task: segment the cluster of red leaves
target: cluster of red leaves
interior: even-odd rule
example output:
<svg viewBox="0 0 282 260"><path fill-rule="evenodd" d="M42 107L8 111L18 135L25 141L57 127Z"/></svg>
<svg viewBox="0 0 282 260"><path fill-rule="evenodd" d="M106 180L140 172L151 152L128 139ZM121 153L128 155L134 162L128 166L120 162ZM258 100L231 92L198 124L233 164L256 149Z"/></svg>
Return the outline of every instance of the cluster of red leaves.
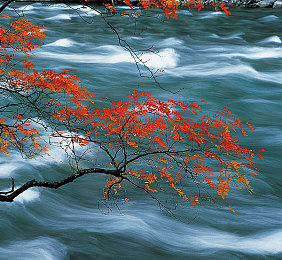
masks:
<svg viewBox="0 0 282 260"><path fill-rule="evenodd" d="M144 183L144 188L151 192L159 191L154 185L162 181L167 183L183 199L191 202L194 207L201 202L195 195L189 198L179 186L183 177L190 177L208 185L223 199L234 189L245 188L252 193L248 178L257 163L254 161L255 155L254 151L240 146L239 141L231 134L239 132L244 136L248 136L240 119L232 116L230 111L225 108L221 113L210 116L204 115L194 122L190 116L202 115L202 108L196 103L187 101L179 102L171 100L164 102L151 97L149 93L133 91L129 101L121 102L114 102L110 108L96 109L85 108L85 111L81 114L70 108L63 113L64 117L57 119L68 120L74 116L82 119L89 130L88 136L93 135L106 140L101 147L110 157L110 164L118 168L125 168L125 174L127 178L138 179ZM116 193L121 186L123 180L118 177L112 177L108 180L107 187L113 187ZM150 167L133 166L141 160ZM238 160L229 160L230 155ZM120 152L122 156L112 156ZM87 136L83 143L88 143ZM61 110L58 115L62 114Z"/></svg>
<svg viewBox="0 0 282 260"><path fill-rule="evenodd" d="M33 69L33 64L24 60L19 59L18 53L22 53L26 58L36 55L32 52L35 47L40 47L44 42L45 35L42 31L45 26L36 26L33 22L29 21L24 17L22 17L14 22L7 23L5 27L0 24L0 90L2 95L13 94L17 94L22 97L28 97L35 93L40 94L40 98L49 98L48 102L45 106L50 107L49 113L58 119L63 120L63 115L58 115L56 106L65 108L65 104L60 103L58 99L51 99L52 94L62 93L66 95L75 107L72 111L77 111L77 117L84 111L82 102L87 99L91 101L91 96L84 85L77 85L82 81L77 75L68 75L65 71L60 73L50 70L39 72ZM0 117L0 150L8 154L7 147L12 143L22 150L24 146L28 144L36 154L47 150L40 139L41 133L31 125L31 120L14 114L13 119ZM0 19L11 19L8 15L2 14ZM23 113L32 112L32 106L30 106L31 111L18 111ZM6 108L13 104L8 104L2 108ZM16 108L16 103L12 105Z"/></svg>
<svg viewBox="0 0 282 260"><path fill-rule="evenodd" d="M180 1L178 0L138 0L140 6L145 9L147 10L152 9L158 9L163 10L168 20L171 16L172 19L177 19L178 17L177 12L180 5ZM123 2L130 8L133 13L123 12L119 12L119 10L115 7L109 4L105 4L105 8L109 13L114 14L119 14L123 16L127 15L128 16L132 16L136 17L141 15L140 11L138 9L135 13L135 6L133 6L130 0L124 0ZM204 8L204 6L200 0L185 0L184 3L187 8L191 11L195 8L199 11ZM214 3L216 2L212 3L212 4L216 11L222 10L226 15L232 14L228 11L228 7L224 5L226 4L224 3Z"/></svg>
<svg viewBox="0 0 282 260"><path fill-rule="evenodd" d="M188 177L196 182L205 184L215 191L223 200L233 190L244 188L252 192L249 182L249 177L256 164L255 160L256 156L253 150L241 146L233 134L247 136L243 123L226 108L221 112L212 116L204 115L201 106L196 103L188 101L177 102L173 100L161 101L154 98L148 93L135 91L128 97L128 101L117 101L107 108L96 108L93 101L94 95L91 95L85 86L80 84L81 79L74 75L69 75L65 72L60 73L50 70L39 72L33 69L31 62L21 61L26 69L17 69L14 55L18 51L26 55L32 55L33 48L43 42L44 35L40 30L44 27L39 27L28 21L24 17L14 23L9 23L8 28L0 27L0 35L1 43L0 54L1 78L0 87L1 93L17 93L25 97L34 93L39 95L50 116L59 123L66 123L73 134L65 138L82 146L93 144L98 145L109 158L109 166L121 171L121 176L113 176L109 178L106 188L113 188L116 194L125 179L133 182L137 180L142 181L144 189L152 193L158 192L158 184L165 183L170 187L182 198L191 203L194 207L199 204L202 198L197 195L186 193L182 187L184 179ZM39 130L32 127L30 123L31 118L23 118L19 115L13 115L9 122L0 116L0 151L7 153L8 146L13 143L20 149L27 144L33 148L36 154L48 150L41 143L41 135ZM249 123L245 124L253 130ZM230 156L237 159L230 160ZM2 15L5 19L10 17ZM63 132L60 137L64 138Z"/></svg>
<svg viewBox="0 0 282 260"><path fill-rule="evenodd" d="M41 31L44 27L37 26L32 22L28 21L25 17L24 17L13 23L7 23L5 28L0 24L0 76L1 80L0 85L0 89L2 93L8 92L12 93L18 89L17 86L10 81L10 68L19 61L15 61L15 54L18 52L23 53L26 57L35 55L32 52L36 45L40 47L43 42L44 35ZM26 143L30 143L31 147L33 147L36 153L38 153L44 149L40 141L37 141L41 133L31 126L29 120L22 120L21 116L15 115L13 120L9 122L4 118L0 116L0 150L8 155L7 146L14 143L20 150ZM0 17L1 19L9 19L11 18L3 13ZM24 61L20 62L28 67L32 65ZM22 138L18 138L20 134Z"/></svg>
<svg viewBox="0 0 282 260"><path fill-rule="evenodd" d="M232 186L236 189L245 188L252 192L247 175L255 168L255 154L253 150L241 147L238 140L231 134L239 131L246 137L246 132L240 119L231 116L231 112L227 109L211 117L204 115L194 122L191 118L192 114L202 113L202 107L192 102L178 102L171 100L164 102L155 99L146 93L134 92L130 97L131 101L113 103L111 108L95 110L91 116L92 122L90 123L95 133L103 130L104 135L110 141L107 145L109 150L114 150L123 147L131 147L133 151L123 163L128 163L126 172L130 177L140 179L146 183L145 187L150 191L157 192L149 186L161 180L167 182L184 200L189 199L177 185L183 176L189 175L193 178L199 178L216 191L218 195L224 199L231 191ZM149 156L148 163L155 169L150 171L129 165L129 161L134 164L139 158ZM234 156L238 160L229 160L229 156ZM192 203L199 204L198 199ZM215 176L215 172L220 173Z"/></svg>

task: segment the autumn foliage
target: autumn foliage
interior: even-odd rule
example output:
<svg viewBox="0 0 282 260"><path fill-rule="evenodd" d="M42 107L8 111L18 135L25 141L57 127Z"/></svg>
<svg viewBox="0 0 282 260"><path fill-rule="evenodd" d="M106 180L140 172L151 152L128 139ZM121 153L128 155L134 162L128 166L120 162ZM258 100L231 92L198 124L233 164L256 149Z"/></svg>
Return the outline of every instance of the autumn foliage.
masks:
<svg viewBox="0 0 282 260"><path fill-rule="evenodd" d="M57 188L87 173L106 173L109 177L103 191L106 198L113 196L123 189L123 183L127 182L146 191L153 197L157 196L160 187L166 186L194 207L204 200L212 200L211 195L222 199L239 189L246 189L252 194L249 178L254 172L257 157L252 149L242 147L236 137L248 135L245 128L254 131L249 123L244 123L226 108L209 117L200 105L187 99L180 101L171 100L163 101L156 99L147 93L135 91L122 101L113 102L110 107L97 108L95 104L95 96L88 91L77 75L70 75L65 71L60 73L50 70L40 72L33 69L33 64L27 61L29 56L35 56L32 51L36 47L41 47L44 42L43 26L37 26L23 17L14 22L9 22L10 17L2 14L0 32L0 94L7 97L6 103L0 107L0 152L7 154L12 147L21 151L23 155L35 157L46 153L48 156L48 148L55 143L67 152L69 148L73 152L71 158L76 162L77 172L55 186L49 183L30 181L19 193L33 186ZM166 8L177 7L177 1L141 1L143 8L163 8L167 15L176 18ZM79 163L80 159L75 152L75 147L81 147L97 157L91 158L92 168L82 170ZM202 193L191 191L185 185L190 182L204 189ZM12 190L8 201L12 201L17 194ZM5 202L6 194L0 193L0 199ZM60 140L54 143L54 139Z"/></svg>
<svg viewBox="0 0 282 260"><path fill-rule="evenodd" d="M163 10L167 19L171 18L176 20L178 16L177 12L182 3L183 5L191 11L196 8L199 11L205 7L200 0L186 0L181 2L180 0L138 0L137 6L139 6L146 10L154 9L158 9ZM131 12L120 12L118 8L109 4L105 4L105 9L112 14L119 14L123 16L130 16L137 17L141 15L143 12L135 8L136 2L134 6L130 0L123 0L124 4L131 8ZM222 10L226 15L232 14L228 11L229 7L225 6L225 3L219 3L215 1L212 5L216 11Z"/></svg>

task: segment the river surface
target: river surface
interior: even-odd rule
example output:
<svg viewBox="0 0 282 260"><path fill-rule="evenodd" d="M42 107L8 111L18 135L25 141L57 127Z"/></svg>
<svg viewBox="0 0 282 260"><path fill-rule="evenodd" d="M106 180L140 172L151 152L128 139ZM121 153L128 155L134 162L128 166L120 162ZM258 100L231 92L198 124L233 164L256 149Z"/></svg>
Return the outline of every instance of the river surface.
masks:
<svg viewBox="0 0 282 260"><path fill-rule="evenodd" d="M143 192L132 189L129 203L110 207L110 213L101 204L104 177L86 176L56 191L45 189L33 189L26 192L13 203L2 203L0 209L0 259L25 259L29 260L70 259L76 260L99 259L282 259L282 76L282 9L231 9L233 15L226 17L223 13L207 10L191 13L181 9L178 21L165 21L161 13L149 12L135 23L133 19L113 17L110 22L117 28L120 35L135 49L145 49L151 46L158 54L144 54L143 59L152 71L165 70L157 73L162 89L151 79L139 76L136 66L128 51L119 46L116 36L96 12L85 9L76 11L62 5L44 6L39 4L14 6L20 13L23 9L29 19L46 26L46 43L44 47L36 51L37 57L34 62L37 69L75 70L87 86L97 97L98 106L107 106L113 101L123 99L134 90L145 90L160 99L176 99L186 97L196 101L206 100L205 109L212 115L227 106L236 116L253 124L255 132L242 140L245 146L255 149L265 148L265 158L252 182L255 193L251 195L244 191L231 196L227 203L236 211L236 215L217 205L204 205L194 208L180 201L176 210L169 214L159 209L158 205ZM68 175L67 159L62 151L54 149L53 154L54 159L38 158L34 160L24 160L16 152L9 156L0 158L0 179L7 186L10 177L14 177L18 185L32 178L60 179ZM167 199L173 208L173 195ZM141 66L142 75L150 75ZM6 14L12 14L12 9L7 9Z"/></svg>

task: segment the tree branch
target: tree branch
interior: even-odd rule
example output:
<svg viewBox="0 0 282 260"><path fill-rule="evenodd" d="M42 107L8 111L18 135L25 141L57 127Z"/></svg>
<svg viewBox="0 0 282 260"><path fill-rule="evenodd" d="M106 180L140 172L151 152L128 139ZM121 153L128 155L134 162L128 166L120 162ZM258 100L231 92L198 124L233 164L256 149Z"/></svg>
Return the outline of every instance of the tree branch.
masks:
<svg viewBox="0 0 282 260"><path fill-rule="evenodd" d="M190 152L201 151L201 149L197 149L191 148L189 149L177 151L168 151L170 150L158 151L146 152L142 154L140 154L129 160L124 162L121 167L120 165L119 168L120 170L124 168L129 164L135 161L140 158L145 157L152 155L159 154L164 154L170 156L172 155L170 154L177 154L181 153Z"/></svg>
<svg viewBox="0 0 282 260"><path fill-rule="evenodd" d="M11 3L15 1L16 0L9 0L5 2L5 4L4 2L0 8L0 12L1 14L3 10Z"/></svg>
<svg viewBox="0 0 282 260"><path fill-rule="evenodd" d="M27 190L33 187L45 187L50 188L57 189L62 186L67 184L86 174L93 173L102 173L115 176L117 177L121 177L121 176L120 172L116 170L112 170L101 168L88 168L90 169L85 169L81 170L70 176L60 181L56 182L44 182L33 180L27 182L20 187L18 189L14 190L14 182L11 191L7 192L1 192L0 195L0 201L5 202L13 202L14 199L22 193Z"/></svg>

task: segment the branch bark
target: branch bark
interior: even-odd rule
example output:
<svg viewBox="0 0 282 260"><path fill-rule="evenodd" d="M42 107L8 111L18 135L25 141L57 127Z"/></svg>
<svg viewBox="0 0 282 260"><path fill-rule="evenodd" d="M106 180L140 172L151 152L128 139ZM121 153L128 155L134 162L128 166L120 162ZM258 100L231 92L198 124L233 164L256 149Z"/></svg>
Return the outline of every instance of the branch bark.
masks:
<svg viewBox="0 0 282 260"><path fill-rule="evenodd" d="M5 2L4 2L0 8L0 12L1 14L3 10L11 3L15 1L16 0L9 0Z"/></svg>
<svg viewBox="0 0 282 260"><path fill-rule="evenodd" d="M88 168L90 169L85 169L81 170L70 176L60 181L54 182L45 182L33 180L27 182L17 189L15 191L13 187L12 187L11 191L7 192L0 192L0 201L3 202L13 202L14 199L22 193L27 190L33 187L45 187L54 189L58 189L60 187L69 183L86 174L93 173L102 173L115 176L117 177L121 177L120 171L116 170L112 170L100 168Z"/></svg>

